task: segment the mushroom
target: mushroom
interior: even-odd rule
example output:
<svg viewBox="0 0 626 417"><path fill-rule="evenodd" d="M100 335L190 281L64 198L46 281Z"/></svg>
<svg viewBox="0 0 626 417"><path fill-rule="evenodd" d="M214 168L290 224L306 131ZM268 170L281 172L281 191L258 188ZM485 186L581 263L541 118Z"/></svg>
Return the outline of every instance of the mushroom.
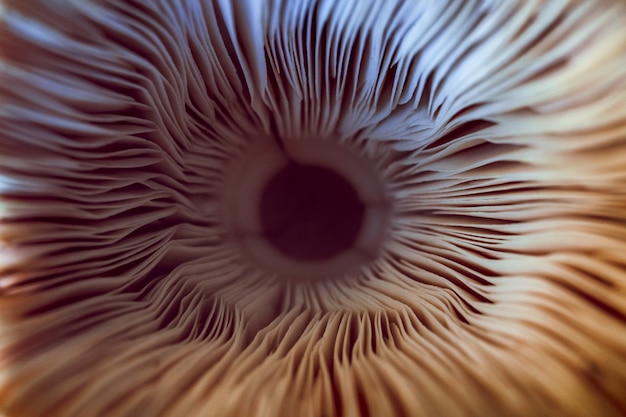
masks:
<svg viewBox="0 0 626 417"><path fill-rule="evenodd" d="M0 4L0 410L6 417L187 416L618 416L626 412L626 5L621 2L511 1L157 0L6 0Z"/></svg>

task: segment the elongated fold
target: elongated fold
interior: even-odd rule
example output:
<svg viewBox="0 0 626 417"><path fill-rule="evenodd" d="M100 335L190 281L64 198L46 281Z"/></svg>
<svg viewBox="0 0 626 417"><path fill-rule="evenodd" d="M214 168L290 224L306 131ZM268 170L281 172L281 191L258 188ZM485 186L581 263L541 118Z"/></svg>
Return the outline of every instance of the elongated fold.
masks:
<svg viewBox="0 0 626 417"><path fill-rule="evenodd" d="M622 416L626 411L626 8L620 1L377 1L32 0L2 2L0 12L0 413L8 417L195 416ZM321 233L315 207L323 207L323 190L307 194L308 176L265 205L277 213L264 214L261 203L273 198L267 187L285 165L300 173L311 165L341 177L362 218L348 214ZM295 256L283 247L312 247L286 233L277 246L264 230L264 216L339 249ZM340 230L345 222L358 231L344 240ZM281 210L297 194L302 201Z"/></svg>

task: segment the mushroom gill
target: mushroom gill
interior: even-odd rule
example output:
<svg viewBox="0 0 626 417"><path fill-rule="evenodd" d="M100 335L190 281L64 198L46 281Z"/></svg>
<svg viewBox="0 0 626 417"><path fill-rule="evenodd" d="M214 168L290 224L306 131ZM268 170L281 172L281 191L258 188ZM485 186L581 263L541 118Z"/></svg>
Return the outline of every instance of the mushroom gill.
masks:
<svg viewBox="0 0 626 417"><path fill-rule="evenodd" d="M0 409L6 417L185 416L619 416L626 412L626 7L621 1L571 1L193 0L4 0L0 5Z"/></svg>

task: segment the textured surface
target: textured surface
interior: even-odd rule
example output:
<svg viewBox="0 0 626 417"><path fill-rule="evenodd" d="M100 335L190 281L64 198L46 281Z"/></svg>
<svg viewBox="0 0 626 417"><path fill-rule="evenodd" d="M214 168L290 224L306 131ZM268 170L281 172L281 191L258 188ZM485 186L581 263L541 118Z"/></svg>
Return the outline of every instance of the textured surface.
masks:
<svg viewBox="0 0 626 417"><path fill-rule="evenodd" d="M235 1L50 1L7 2L0 14L0 409L7 417L184 416L619 416L626 408L626 16L624 3L605 1ZM301 283L255 269L228 240L218 209L228 166L262 134L288 141L309 140L337 141L373 163L395 202L390 233L381 253L358 273L335 280Z"/></svg>

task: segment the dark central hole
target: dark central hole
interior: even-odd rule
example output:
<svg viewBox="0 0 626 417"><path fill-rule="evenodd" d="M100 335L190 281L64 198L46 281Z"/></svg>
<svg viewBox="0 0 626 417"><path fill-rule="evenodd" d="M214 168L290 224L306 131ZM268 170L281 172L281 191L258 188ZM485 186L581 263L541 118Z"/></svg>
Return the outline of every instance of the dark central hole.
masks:
<svg viewBox="0 0 626 417"><path fill-rule="evenodd" d="M313 165L302 165L291 162L275 175L267 184L263 192L261 203L261 221L265 237L283 253L299 260L322 260L330 258L351 247L357 237L361 227L365 210L365 206L352 186L340 175L330 169Z"/></svg>

